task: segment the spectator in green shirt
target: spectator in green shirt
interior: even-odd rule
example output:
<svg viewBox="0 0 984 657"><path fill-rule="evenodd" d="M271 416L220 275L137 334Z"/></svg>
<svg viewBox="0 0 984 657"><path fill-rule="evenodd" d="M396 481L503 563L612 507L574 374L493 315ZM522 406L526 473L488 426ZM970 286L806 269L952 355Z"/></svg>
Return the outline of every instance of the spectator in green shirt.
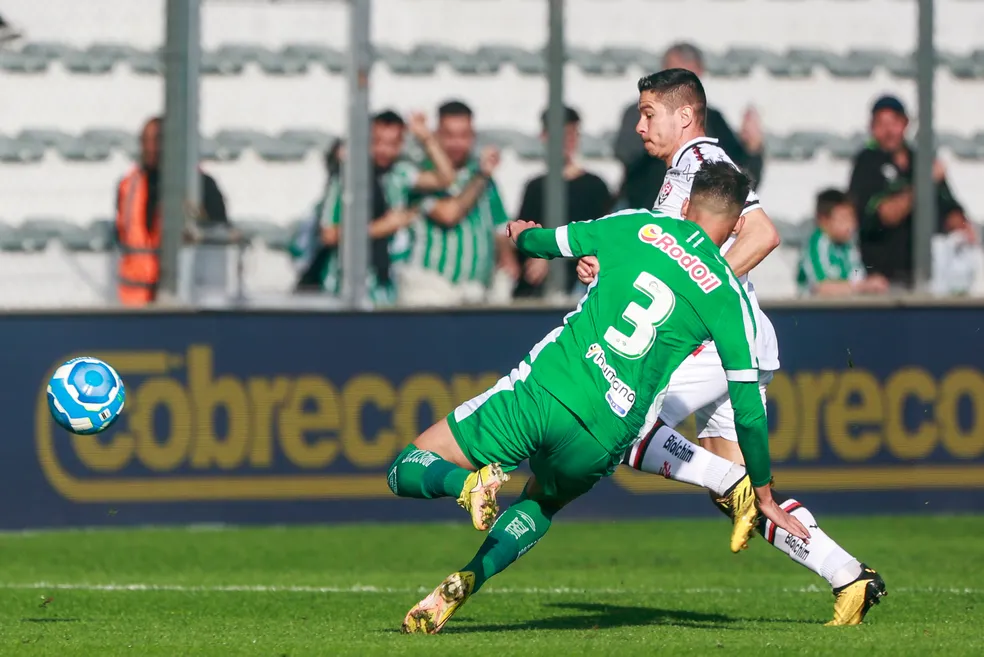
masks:
<svg viewBox="0 0 984 657"><path fill-rule="evenodd" d="M485 148L479 157L474 156L475 138L471 109L460 101L450 101L439 107L437 137L440 147L447 155L456 171L456 179L446 190L414 195L411 203L420 207L421 214L411 226L409 255L397 272L399 304L407 306L455 306L489 301L494 289L507 301L519 273L518 259L509 239L505 237L504 228L509 219L492 175L499 162L498 150ZM424 162L424 171L432 168L431 162Z"/></svg>
<svg viewBox="0 0 984 657"><path fill-rule="evenodd" d="M818 296L844 296L862 293L885 293L888 289L888 280L880 274L868 274L862 261L856 238L858 223L855 208L848 195L838 189L828 189L818 193L816 205L816 220L817 228L804 247L801 255L797 281L801 291Z"/></svg>

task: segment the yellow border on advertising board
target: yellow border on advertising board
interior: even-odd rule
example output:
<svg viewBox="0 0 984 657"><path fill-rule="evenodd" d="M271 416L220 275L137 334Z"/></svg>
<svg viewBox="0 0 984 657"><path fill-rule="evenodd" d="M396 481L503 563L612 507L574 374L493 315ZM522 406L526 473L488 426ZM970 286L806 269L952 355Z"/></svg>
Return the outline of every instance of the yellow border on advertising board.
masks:
<svg viewBox="0 0 984 657"><path fill-rule="evenodd" d="M39 394L36 409L36 443L38 459L47 481L67 499L79 502L278 501L297 500L376 499L391 496L384 473L354 474L241 475L107 478L81 479L66 471L58 461L53 439L52 423L45 394ZM947 465L916 463L887 466L832 467L777 469L776 482L781 489L809 492L974 489L984 488L984 465ZM704 494L704 490L626 468L619 468L613 476L615 484L632 494ZM96 356L118 364L123 369L152 373L165 373L174 357L164 352L121 352L105 352ZM522 477L516 477L507 484L504 493L518 494L524 482ZM55 371L53 366L44 381Z"/></svg>

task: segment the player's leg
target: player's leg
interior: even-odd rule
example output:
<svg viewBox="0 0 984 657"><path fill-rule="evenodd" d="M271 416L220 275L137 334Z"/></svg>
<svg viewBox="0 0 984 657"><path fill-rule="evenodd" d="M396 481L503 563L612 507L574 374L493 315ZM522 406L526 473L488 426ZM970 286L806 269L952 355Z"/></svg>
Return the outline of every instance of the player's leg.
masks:
<svg viewBox="0 0 984 657"><path fill-rule="evenodd" d="M476 554L462 569L448 576L438 587L407 614L403 627L404 632L437 633L461 605L493 576L501 572L533 547L549 531L554 515L571 500L590 489L598 480L614 471L619 459L606 451L585 430L572 414L547 393L538 388L533 392L537 399L538 421L543 430L544 442L530 458L530 466L534 473L520 498L499 517Z"/></svg>
<svg viewBox="0 0 984 657"><path fill-rule="evenodd" d="M756 517L756 528L768 543L791 558L795 562L813 571L825 579L831 586L835 596L834 618L829 625L851 625L860 623L866 613L885 593L885 584L881 577L845 550L820 528L812 512L799 501L784 496L774 491L773 496L782 508L809 528L810 538L807 544L764 519ZM744 464L734 427L733 412L729 401L718 408L702 428L698 417L699 437L702 447L727 461Z"/></svg>
<svg viewBox="0 0 984 657"><path fill-rule="evenodd" d="M391 489L398 496L415 498L456 497L459 504L469 512L477 530L487 530L498 513L497 490L509 478L504 472L526 459L535 448L537 436L523 424L524 404L529 405L523 381L517 369L502 378L489 390L459 406L449 416L430 427L398 455L389 471L388 482Z"/></svg>
<svg viewBox="0 0 984 657"><path fill-rule="evenodd" d="M728 396L727 382L720 359L712 345L687 358L673 374L667 387L659 420L650 435L635 443L626 454L623 463L637 470L662 475L666 478L706 488L723 497L744 475L744 470L702 449L676 431L675 427L692 414Z"/></svg>

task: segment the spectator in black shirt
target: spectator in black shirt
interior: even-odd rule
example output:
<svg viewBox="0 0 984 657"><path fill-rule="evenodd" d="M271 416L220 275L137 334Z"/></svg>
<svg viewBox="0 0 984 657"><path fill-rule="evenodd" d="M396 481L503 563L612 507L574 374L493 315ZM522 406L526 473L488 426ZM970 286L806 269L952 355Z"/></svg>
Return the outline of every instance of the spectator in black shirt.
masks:
<svg viewBox="0 0 984 657"><path fill-rule="evenodd" d="M664 162L647 154L636 131L640 111L635 103L625 109L614 147L616 157L623 163L624 175L619 197L631 208L652 209L667 170ZM746 111L739 136L735 135L720 112L710 107L706 110L705 133L709 137L718 139L718 144L738 166L748 173L755 187L761 182L763 170L763 135L758 115L752 107ZM664 69L681 68L691 71L699 77L704 77L703 54L696 46L686 43L680 43L670 47L664 55L662 63Z"/></svg>
<svg viewBox="0 0 984 657"><path fill-rule="evenodd" d="M612 201L610 192L606 184L600 177L586 171L575 161L580 137L580 115L573 109L565 106L564 145L564 165L563 176L567 184L567 222L597 219L609 213ZM522 271L514 293L516 297L542 296L542 285L548 270L548 261L521 256L520 263ZM546 215L545 193L546 173L527 181L518 219L543 223ZM576 260L570 260L564 290L570 290L576 280L575 272ZM547 112L541 115L542 130L541 137L545 142L547 135L546 128Z"/></svg>
<svg viewBox="0 0 984 657"><path fill-rule="evenodd" d="M862 258L870 273L880 273L896 285L911 286L913 282L913 178L915 153L905 140L908 118L902 102L894 96L882 96L872 106L870 129L872 140L855 158L850 183L850 194L855 201L860 222L859 236ZM961 207L954 197L947 183L943 164L938 159L933 165L933 178L936 185L938 217L937 230L941 233L964 232L969 241L976 241L976 236Z"/></svg>

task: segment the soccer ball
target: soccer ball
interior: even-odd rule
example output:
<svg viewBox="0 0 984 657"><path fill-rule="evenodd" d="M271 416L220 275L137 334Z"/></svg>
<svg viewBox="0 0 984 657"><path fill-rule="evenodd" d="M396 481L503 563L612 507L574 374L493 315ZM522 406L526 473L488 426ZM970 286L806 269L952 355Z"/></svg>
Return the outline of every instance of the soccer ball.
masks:
<svg viewBox="0 0 984 657"><path fill-rule="evenodd" d="M47 389L47 396L50 412L57 423L68 431L77 434L94 434L105 430L115 422L123 410L125 398L124 386L117 372L105 362L91 357L81 357L70 360L59 367L52 376Z"/></svg>

